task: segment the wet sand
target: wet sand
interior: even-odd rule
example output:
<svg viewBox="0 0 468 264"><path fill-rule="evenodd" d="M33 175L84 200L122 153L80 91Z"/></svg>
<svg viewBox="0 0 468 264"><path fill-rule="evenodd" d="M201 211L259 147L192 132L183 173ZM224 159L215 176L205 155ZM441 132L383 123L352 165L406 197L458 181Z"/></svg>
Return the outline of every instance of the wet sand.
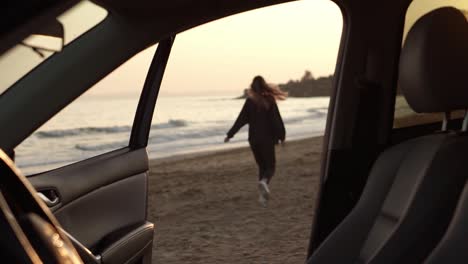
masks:
<svg viewBox="0 0 468 264"><path fill-rule="evenodd" d="M243 148L207 153L194 154L159 160L152 160L150 164L149 207L149 220L156 224L155 243L153 253L153 263L175 264L186 263L203 263L207 264L230 263L262 263L275 264L304 263L310 234L319 179L320 157L322 150L322 137L287 142L284 147L277 146L277 171L270 185L272 195L268 207L264 208L258 203L257 180L257 171L253 156L248 148Z"/></svg>

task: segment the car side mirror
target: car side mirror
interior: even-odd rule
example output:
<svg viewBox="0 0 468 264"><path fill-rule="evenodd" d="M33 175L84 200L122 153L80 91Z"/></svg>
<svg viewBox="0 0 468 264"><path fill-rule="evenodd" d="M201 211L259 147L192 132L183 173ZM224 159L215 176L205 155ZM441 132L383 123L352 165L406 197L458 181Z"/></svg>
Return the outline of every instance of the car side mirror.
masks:
<svg viewBox="0 0 468 264"><path fill-rule="evenodd" d="M31 36L30 36L23 41L23 45L31 48L34 52L38 53L41 57L45 57L44 52L58 52L62 50L64 46L64 28L61 22L55 19L48 23L32 32Z"/></svg>

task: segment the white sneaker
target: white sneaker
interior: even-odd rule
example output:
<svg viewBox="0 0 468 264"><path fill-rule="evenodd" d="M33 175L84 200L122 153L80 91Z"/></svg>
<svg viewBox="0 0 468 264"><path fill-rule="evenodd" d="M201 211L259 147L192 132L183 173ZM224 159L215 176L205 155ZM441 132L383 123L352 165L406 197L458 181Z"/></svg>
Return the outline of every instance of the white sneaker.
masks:
<svg viewBox="0 0 468 264"><path fill-rule="evenodd" d="M268 187L267 181L264 179L260 181L259 180L258 186L260 194L261 197L266 201L270 200L269 199L270 191Z"/></svg>

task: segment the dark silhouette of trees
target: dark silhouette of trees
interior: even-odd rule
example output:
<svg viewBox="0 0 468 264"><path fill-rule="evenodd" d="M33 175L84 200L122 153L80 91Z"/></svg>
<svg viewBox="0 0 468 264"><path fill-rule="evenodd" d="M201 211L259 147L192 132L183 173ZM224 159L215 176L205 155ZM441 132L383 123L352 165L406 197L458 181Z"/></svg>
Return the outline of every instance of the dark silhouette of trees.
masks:
<svg viewBox="0 0 468 264"><path fill-rule="evenodd" d="M301 82L302 82L314 79L314 78L312 74L309 70L306 70L302 78L301 77Z"/></svg>
<svg viewBox="0 0 468 264"><path fill-rule="evenodd" d="M310 70L306 70L303 76L298 80L289 80L287 83L278 85L283 91L288 92L288 97L313 97L330 96L332 85L333 75L322 77L315 79ZM244 95L238 98L246 98L247 94L247 89L244 90Z"/></svg>
<svg viewBox="0 0 468 264"><path fill-rule="evenodd" d="M279 87L284 91L288 92L290 97L307 97L330 96L331 91L332 83L333 76L332 75L315 79L310 71L306 70L304 74L301 79L296 81L292 80L285 84L279 84Z"/></svg>

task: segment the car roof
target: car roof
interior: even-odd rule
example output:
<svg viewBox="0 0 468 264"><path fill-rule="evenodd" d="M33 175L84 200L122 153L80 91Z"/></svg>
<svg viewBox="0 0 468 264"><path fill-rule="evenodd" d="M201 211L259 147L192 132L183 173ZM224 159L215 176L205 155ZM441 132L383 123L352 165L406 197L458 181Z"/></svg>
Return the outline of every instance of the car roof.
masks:
<svg viewBox="0 0 468 264"><path fill-rule="evenodd" d="M200 0L196 1L184 0L94 0L92 2L103 7L114 14L125 20L131 20L141 25L149 25L148 29L143 27L142 30L151 30L151 26L157 23L157 25L167 27L165 31L177 33L210 21L231 15L258 8L292 1L294 0L264 0L260 1L246 0ZM39 27L57 16L78 2L80 0L19 0L21 1L8 2L0 17L0 55L33 32ZM171 23L160 24L165 20L171 21Z"/></svg>

